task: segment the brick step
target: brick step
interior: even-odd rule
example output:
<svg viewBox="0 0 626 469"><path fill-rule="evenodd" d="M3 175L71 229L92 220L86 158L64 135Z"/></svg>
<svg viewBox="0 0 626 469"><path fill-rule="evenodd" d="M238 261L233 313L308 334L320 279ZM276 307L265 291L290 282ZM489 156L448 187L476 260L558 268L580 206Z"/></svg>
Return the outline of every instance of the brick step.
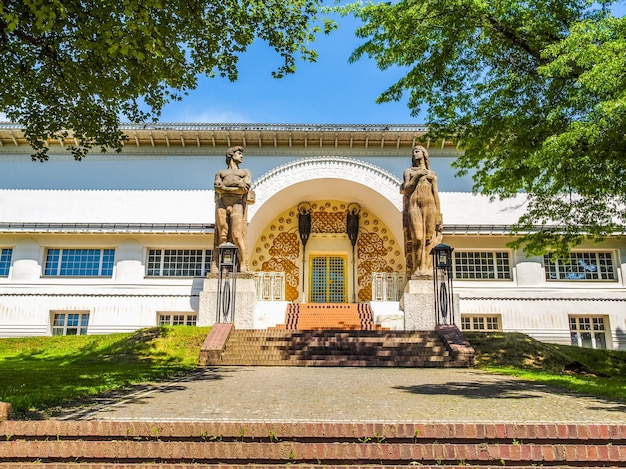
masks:
<svg viewBox="0 0 626 469"><path fill-rule="evenodd" d="M445 366L464 367L473 366L474 358L473 350L456 327L441 329L434 331L370 331L322 330L316 331L236 330L230 325L215 325L216 332L209 333L200 355L200 365L283 366L408 366L418 367ZM326 364L320 363L326 359Z"/></svg>
<svg viewBox="0 0 626 469"><path fill-rule="evenodd" d="M623 467L626 460L626 424L554 424L544 423L522 424L429 423L245 422L209 422L64 421L46 420L42 421L0 421L0 467L53 467L57 468L82 467L114 468L151 467L227 467L252 465L261 469L296 464L302 467L406 466L459 468L468 466L485 468L506 467L548 467L570 468Z"/></svg>

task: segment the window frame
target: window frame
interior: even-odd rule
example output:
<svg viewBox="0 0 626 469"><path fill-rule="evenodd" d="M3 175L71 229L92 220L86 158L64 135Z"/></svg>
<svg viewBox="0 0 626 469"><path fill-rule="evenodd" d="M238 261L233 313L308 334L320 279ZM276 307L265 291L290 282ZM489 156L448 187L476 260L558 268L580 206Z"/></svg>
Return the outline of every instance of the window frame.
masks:
<svg viewBox="0 0 626 469"><path fill-rule="evenodd" d="M51 312L51 320L50 324L52 336L81 335L87 335L90 321L90 311L80 311L56 310ZM77 316L77 320L76 323L69 324L70 316ZM62 320L63 324L57 324L57 319L59 316L63 316ZM68 329L76 330L76 334L67 334ZM55 330L60 330L63 332L60 334L55 334Z"/></svg>
<svg viewBox="0 0 626 469"><path fill-rule="evenodd" d="M544 277L546 282L618 282L618 275L615 263L617 257L615 250L572 250L570 253L570 263L565 263L558 259L553 263L550 257L550 253L543 255ZM593 254L595 259L595 264L591 264L597 270L591 271L591 275L597 274L598 278L589 278L584 268L582 272L578 269L575 271L568 271L568 266L572 266L577 267L583 265L580 263L585 261L584 257ZM607 268L607 259L600 256L603 255L608 255L608 261L609 265ZM580 254L581 258L574 258ZM584 274L584 279L579 276ZM557 277L551 278L552 274ZM578 278L574 277L578 274Z"/></svg>
<svg viewBox="0 0 626 469"><path fill-rule="evenodd" d="M197 248L155 248L151 247L146 249L145 278L201 278L211 271L211 267L213 260L213 249ZM193 251L201 253L200 275L164 275L168 259L172 259L172 252L174 252L174 260L181 256L185 256L185 251ZM174 271L179 270L184 271L191 270L189 267L190 262L188 257L181 260L184 264L178 268L176 263L167 271ZM156 262L156 254L154 254L155 260L154 262L151 257L156 251L160 251L158 262ZM158 274L153 273L158 270ZM168 254L171 257L167 258ZM197 266L195 269L197 273Z"/></svg>
<svg viewBox="0 0 626 469"><path fill-rule="evenodd" d="M461 331L478 332L502 332L502 314L461 314ZM496 326L495 328L489 328L489 324L490 320L495 320ZM478 321L480 321L482 327L475 327ZM465 328L465 322L469 322L470 328Z"/></svg>
<svg viewBox="0 0 626 469"><path fill-rule="evenodd" d="M604 350L608 349L607 333L611 331L608 325L609 320L608 316L603 315L569 314L568 320L571 345L583 348L599 349ZM589 334L588 342L584 337L585 334ZM592 346L586 347L585 343L588 343ZM602 345L598 347L598 341ZM598 339L600 335L603 339ZM575 324L574 328L571 326Z"/></svg>
<svg viewBox="0 0 626 469"><path fill-rule="evenodd" d="M56 248L48 247L45 252L43 271L43 277L103 278L112 278L114 273L116 252L115 248ZM93 274L95 264L86 264L97 257L97 273ZM89 274L81 274L80 271L84 269L89 269ZM52 262L57 265L52 266L48 264ZM78 252L79 256L75 256Z"/></svg>
<svg viewBox="0 0 626 469"><path fill-rule="evenodd" d="M12 262L13 247L2 247L0 250L0 278L5 278L9 276Z"/></svg>
<svg viewBox="0 0 626 469"><path fill-rule="evenodd" d="M508 282L513 281L513 272L511 251L506 249L455 249L453 253L453 266L454 280L465 281L489 281ZM477 275L483 272L473 270L474 277L463 277L459 276L459 271L456 267L464 265L457 263L457 255L470 254L474 255L479 254L490 254L489 263L487 267L492 269L494 274L494 278L477 277ZM502 267L503 262L499 262L498 254L506 255L505 261L508 267L505 271ZM474 264L464 264L469 266L471 265L476 266L475 262Z"/></svg>
<svg viewBox="0 0 626 469"><path fill-rule="evenodd" d="M177 326L181 325L186 326L197 326L197 322L198 314L194 312L157 312L157 326ZM181 323L180 321L184 321Z"/></svg>

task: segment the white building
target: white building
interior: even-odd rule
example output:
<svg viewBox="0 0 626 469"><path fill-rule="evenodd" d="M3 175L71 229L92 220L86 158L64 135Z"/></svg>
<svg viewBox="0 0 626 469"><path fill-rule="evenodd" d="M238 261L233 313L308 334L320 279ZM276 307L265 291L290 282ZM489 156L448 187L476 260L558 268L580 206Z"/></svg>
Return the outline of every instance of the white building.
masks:
<svg viewBox="0 0 626 469"><path fill-rule="evenodd" d="M400 186L402 171L411 164L411 147L426 133L423 127L368 125L202 125L168 124L124 127L129 139L122 154L92 152L83 162L75 162L63 146L69 142L49 141L50 159L47 163L31 162L31 149L15 124L0 124L0 337L119 332L162 324L196 324L203 279L212 259L214 216L214 173L225 167L224 156L228 146L245 146L243 167L252 170L257 202L248 209L248 239L251 269L259 274L254 327L263 328L283 322L288 302L371 302L377 322L389 328L403 329L403 314L399 305L405 278ZM428 142L432 168L438 173L444 226L444 242L454 248L454 290L461 298L455 321L464 329L524 332L544 341L610 349L626 349L626 285L623 274L626 264L625 241L614 238L601 245L586 245L573 251L571 263L553 264L545 257L526 258L523 252L509 249L510 228L523 210L523 198L496 203L470 193L471 181L455 179L450 164L459 153L452 142ZM304 251L298 233L297 206L306 201L312 208L313 231ZM354 250L346 233L345 213L351 202L360 205L360 235ZM330 294L327 288L331 277L336 281Z"/></svg>

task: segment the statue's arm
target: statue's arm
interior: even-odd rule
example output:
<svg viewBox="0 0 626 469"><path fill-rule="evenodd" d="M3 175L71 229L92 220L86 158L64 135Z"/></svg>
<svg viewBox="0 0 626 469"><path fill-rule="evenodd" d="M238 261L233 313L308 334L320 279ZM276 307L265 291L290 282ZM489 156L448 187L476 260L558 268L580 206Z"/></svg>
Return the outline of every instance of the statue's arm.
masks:
<svg viewBox="0 0 626 469"><path fill-rule="evenodd" d="M441 212L440 201L438 190L438 179L435 173L433 173L432 178L432 184L433 196L436 208L438 212Z"/></svg>
<svg viewBox="0 0 626 469"><path fill-rule="evenodd" d="M223 188L221 171L218 171L215 175L214 185L214 189L221 191Z"/></svg>
<svg viewBox="0 0 626 469"><path fill-rule="evenodd" d="M410 168L404 171L403 176L404 181L400 188L400 192L406 195L411 195L414 190L416 185L416 181L414 177L412 177L413 170Z"/></svg>

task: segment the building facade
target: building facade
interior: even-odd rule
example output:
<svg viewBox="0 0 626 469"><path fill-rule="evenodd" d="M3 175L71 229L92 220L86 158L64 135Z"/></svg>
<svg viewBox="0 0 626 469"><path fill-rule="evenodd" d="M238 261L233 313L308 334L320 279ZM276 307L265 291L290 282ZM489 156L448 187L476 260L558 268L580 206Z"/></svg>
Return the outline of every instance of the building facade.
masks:
<svg viewBox="0 0 626 469"><path fill-rule="evenodd" d="M544 341L598 348L626 349L626 284L622 273L626 265L625 242L615 237L600 245L585 245L572 251L570 260L552 262L549 256L531 257L509 247L511 228L522 212L525 198L491 202L485 197L470 194L471 180L455 178L450 165L459 154L452 141L424 142L425 127L405 125L211 125L167 124L123 127L129 138L122 153L92 153L82 162L73 161L64 148L69 142L49 141L50 160L44 164L30 161L30 148L17 126L1 124L0 135L0 337L61 334L95 334L128 331L161 324L198 324L199 298L212 261L215 212L213 182L215 173L224 168L226 149L239 144L245 148L242 166L252 171L256 202L248 208L248 244L250 269L255 273L257 300L253 327L264 328L282 323L290 302L348 303L369 302L378 324L393 329L404 329L401 299L406 279L400 186L403 169L411 165L411 149L418 141L428 147L432 167L438 174L445 243L453 248L454 292L460 296L455 321L464 330L520 331ZM310 213L310 234L304 245L299 230L299 215L303 209ZM358 238L349 239L346 212L358 213Z"/></svg>

